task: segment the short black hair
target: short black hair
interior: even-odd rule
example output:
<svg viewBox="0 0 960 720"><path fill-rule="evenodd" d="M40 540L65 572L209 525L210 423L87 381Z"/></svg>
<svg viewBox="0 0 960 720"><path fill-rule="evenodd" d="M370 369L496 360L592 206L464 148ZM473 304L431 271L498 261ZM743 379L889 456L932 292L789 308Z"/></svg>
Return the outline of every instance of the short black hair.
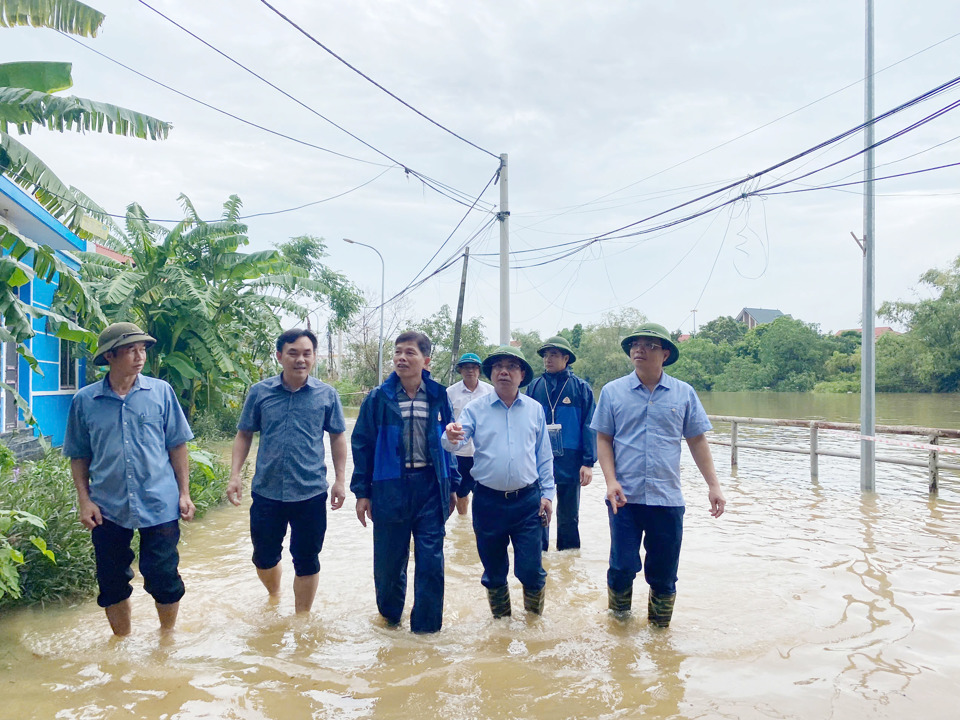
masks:
<svg viewBox="0 0 960 720"><path fill-rule="evenodd" d="M411 330L402 333L395 339L395 344L410 342L415 342L424 357L430 357L432 346L432 342L428 336L421 332Z"/></svg>
<svg viewBox="0 0 960 720"><path fill-rule="evenodd" d="M276 351L281 354L285 345L293 343L302 337L307 337L311 341L315 353L318 348L318 340L316 334L309 329L297 328L292 328L281 333L276 342Z"/></svg>

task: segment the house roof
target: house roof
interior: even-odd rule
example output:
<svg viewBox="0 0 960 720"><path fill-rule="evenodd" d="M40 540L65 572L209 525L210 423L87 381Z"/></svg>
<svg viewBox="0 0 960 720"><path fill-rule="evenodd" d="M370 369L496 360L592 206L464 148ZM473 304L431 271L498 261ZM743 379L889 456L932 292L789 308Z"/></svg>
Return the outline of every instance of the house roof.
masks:
<svg viewBox="0 0 960 720"><path fill-rule="evenodd" d="M6 177L0 175L0 219L9 221L20 235L41 244L47 245L56 250L70 252L86 250L86 242L57 220L33 198Z"/></svg>
<svg viewBox="0 0 960 720"><path fill-rule="evenodd" d="M776 309L750 308L745 307L741 312L741 315L745 313L750 315L759 324L763 324L771 322L779 317L784 316L784 313Z"/></svg>

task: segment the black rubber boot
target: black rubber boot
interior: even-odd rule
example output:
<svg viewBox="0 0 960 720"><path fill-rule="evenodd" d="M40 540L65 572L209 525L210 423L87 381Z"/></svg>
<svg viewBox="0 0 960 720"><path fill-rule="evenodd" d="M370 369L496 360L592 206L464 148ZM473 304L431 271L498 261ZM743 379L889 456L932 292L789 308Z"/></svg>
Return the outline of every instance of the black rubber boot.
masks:
<svg viewBox="0 0 960 720"><path fill-rule="evenodd" d="M533 614L542 615L545 601L545 586L536 591L529 590L526 586L523 590L524 606L526 611Z"/></svg>
<svg viewBox="0 0 960 720"><path fill-rule="evenodd" d="M494 619L511 616L511 605L508 585L504 585L496 588L487 588L488 599Z"/></svg>
<svg viewBox="0 0 960 720"><path fill-rule="evenodd" d="M632 586L621 591L618 591L608 586L608 608L615 613L624 614L630 612L632 605Z"/></svg>
<svg viewBox="0 0 960 720"><path fill-rule="evenodd" d="M674 609L676 593L670 594L657 594L651 589L649 594L648 605L648 619L650 623L658 627L665 628L669 626Z"/></svg>

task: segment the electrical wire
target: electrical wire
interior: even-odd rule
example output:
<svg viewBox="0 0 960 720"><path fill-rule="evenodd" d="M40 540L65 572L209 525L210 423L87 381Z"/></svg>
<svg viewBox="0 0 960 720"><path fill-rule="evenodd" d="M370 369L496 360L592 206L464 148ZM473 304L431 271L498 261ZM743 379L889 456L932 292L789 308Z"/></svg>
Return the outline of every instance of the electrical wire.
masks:
<svg viewBox="0 0 960 720"><path fill-rule="evenodd" d="M418 287L421 283L414 285L419 277L429 266L441 251L447 244L472 211L474 207L480 200L490 186L499 178L500 172L500 167L497 172L492 175L473 203L454 228L420 270L416 274L406 287L384 303L391 302L405 294L414 287ZM489 219L489 223L495 221L498 217L493 216Z"/></svg>
<svg viewBox="0 0 960 720"><path fill-rule="evenodd" d="M277 215L296 211L333 200L344 196L361 189L377 180L396 167L390 166L372 178L352 188L332 196L293 207L278 210L261 212L238 216L236 220L244 220L259 217ZM120 219L126 219L126 214L111 213L98 209L91 208L81 203L77 197L67 197L48 190L44 190L48 194L73 204L96 215ZM182 222L184 218L174 219L161 219L146 217L150 222L159 223L174 224ZM28 183L33 183L31 179L18 172L6 173ZM211 223L220 222L223 218L217 218L213 220L200 220L201 223Z"/></svg>
<svg viewBox="0 0 960 720"><path fill-rule="evenodd" d="M397 164L390 166L338 152L269 128L234 114L221 108L190 95L160 81L100 51L61 31L57 31L61 36L70 41L112 63L150 82L193 102L239 122L281 138L346 159L352 160L357 162L385 167L403 167Z"/></svg>
<svg viewBox="0 0 960 720"><path fill-rule="evenodd" d="M369 82L429 122L467 144L493 157L499 161L500 157L492 152L470 141L431 118L371 78L325 45L290 18L277 9L266 0L260 0L264 5L322 49Z"/></svg>
<svg viewBox="0 0 960 720"><path fill-rule="evenodd" d="M406 173L415 176L428 187L441 194L461 204L465 202L438 189L441 185L434 180L411 168L358 136L324 115L309 105L226 53L148 3L144 0L138 0L139 3L222 57L294 102L311 113L393 163L402 167ZM461 195L466 198L466 193Z"/></svg>
<svg viewBox="0 0 960 720"><path fill-rule="evenodd" d="M772 125L864 82L867 78L865 77L846 85L819 98L759 126L686 159L618 189L605 194L591 201L566 208L560 208L561 212L547 219L554 219L578 209L601 201L616 194L677 168L733 143ZM930 50L959 37L960 33L955 33L882 68L874 71L874 77Z"/></svg>

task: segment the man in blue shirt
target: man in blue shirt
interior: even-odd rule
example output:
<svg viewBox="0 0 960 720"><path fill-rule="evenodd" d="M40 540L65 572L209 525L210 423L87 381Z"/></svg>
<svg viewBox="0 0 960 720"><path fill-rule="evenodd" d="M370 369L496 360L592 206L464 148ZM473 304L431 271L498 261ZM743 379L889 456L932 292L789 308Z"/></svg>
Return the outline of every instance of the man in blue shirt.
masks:
<svg viewBox="0 0 960 720"><path fill-rule="evenodd" d="M272 598L280 595L282 541L290 527L290 549L295 575L293 584L295 611L302 614L310 611L318 588L320 564L319 557L325 536L327 484L323 435L329 432L335 477L330 493L331 509L336 510L342 506L345 496L345 467L347 451L344 416L339 396L333 388L311 375L316 360L317 338L311 330L291 329L281 334L276 342L276 358L282 369L281 374L253 385L245 401L233 447L231 476L227 489L228 500L239 506L242 492L242 470L250 449L254 432L260 433L255 473L251 488L250 525L254 564L260 579Z"/></svg>
<svg viewBox="0 0 960 720"><path fill-rule="evenodd" d="M724 512L725 503L705 434L712 427L693 387L664 373L662 368L676 361L680 352L663 326L649 322L624 338L620 344L633 363L635 372L603 386L591 426L597 433L598 458L606 481L611 547L607 578L609 608L621 614L631 609L633 580L641 568L640 550L641 540L646 551L644 574L649 587L648 620L657 627L668 627L674 608L684 509L680 473L680 439L685 438L693 459L707 483L712 516L718 517Z"/></svg>
<svg viewBox="0 0 960 720"><path fill-rule="evenodd" d="M396 338L393 359L395 371L364 399L351 438L354 467L350 490L357 496L356 513L364 528L368 518L373 522L373 569L378 610L390 626L399 625L405 602L410 542L412 535L415 555L414 602L410 617L410 630L415 633L431 633L441 630L444 592L444 567L443 546L445 522L454 507L460 479L455 458L440 446L440 435L454 415L444 386L431 379L429 371L432 342L422 332L406 331Z"/></svg>
<svg viewBox="0 0 960 720"><path fill-rule="evenodd" d="M548 526L556 493L553 475L553 459L543 409L535 400L519 393L519 388L529 383L533 375L531 367L516 348L502 345L483 361L483 372L493 383L495 392L466 406L457 422L449 424L441 444L450 451L460 448L472 439L475 447L473 477L475 481L473 519L478 551L484 570L481 582L486 589L494 619L512 615L507 578L509 569L508 544L512 543L514 551L514 574L522 584L525 610L533 614L543 614L546 574L542 566L541 527Z"/></svg>
<svg viewBox="0 0 960 720"><path fill-rule="evenodd" d="M463 379L447 388L447 394L452 406L455 419L459 417L466 405L476 399L494 392L493 387L489 384L480 380L481 360L477 354L469 352L462 355L456 365L456 369ZM469 504L469 495L475 485L471 472L473 465L474 448L471 441L455 452L461 479L457 494L456 508L460 515L466 515Z"/></svg>
<svg viewBox="0 0 960 720"><path fill-rule="evenodd" d="M132 537L135 529L140 535L139 567L144 579L144 589L154 598L163 633L174 629L184 585L178 571L179 520L192 521L196 510L190 496L187 441L194 438L172 387L164 381L141 375L147 349L157 342L133 323L113 323L100 334L94 364L110 366L105 378L81 389L72 399L62 453L71 459L71 472L77 492L80 521L90 532L95 554L99 592L97 602L104 609L112 631L120 637L131 632Z"/></svg>
<svg viewBox="0 0 960 720"><path fill-rule="evenodd" d="M596 461L596 444L595 433L590 427L595 404L592 388L586 381L576 376L570 367L576 360L576 355L568 340L560 335L546 339L537 352L544 360L544 373L527 387L527 395L537 400L544 409L553 455L554 478L557 486L557 530L556 547L558 551L580 548L579 520L580 488L589 485L593 477L593 466ZM547 552L549 543L549 525L543 528L543 550Z"/></svg>

